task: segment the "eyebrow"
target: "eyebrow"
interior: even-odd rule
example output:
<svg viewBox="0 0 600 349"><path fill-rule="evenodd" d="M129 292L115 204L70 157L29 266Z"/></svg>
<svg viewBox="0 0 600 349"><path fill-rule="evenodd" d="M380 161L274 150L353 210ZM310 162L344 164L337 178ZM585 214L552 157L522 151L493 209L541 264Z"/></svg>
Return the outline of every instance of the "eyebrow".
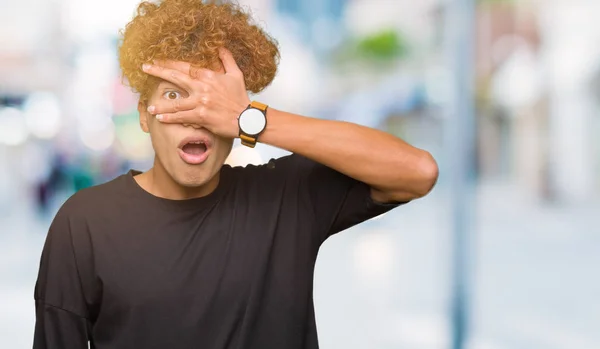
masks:
<svg viewBox="0 0 600 349"><path fill-rule="evenodd" d="M166 81L161 81L158 86L158 88L163 89L174 89L182 91L185 91L182 88L170 82Z"/></svg>

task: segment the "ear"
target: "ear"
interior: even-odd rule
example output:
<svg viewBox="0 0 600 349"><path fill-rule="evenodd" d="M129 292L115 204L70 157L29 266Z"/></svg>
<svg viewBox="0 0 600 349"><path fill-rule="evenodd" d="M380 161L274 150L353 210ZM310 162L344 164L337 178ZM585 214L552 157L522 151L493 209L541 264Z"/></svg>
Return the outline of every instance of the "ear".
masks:
<svg viewBox="0 0 600 349"><path fill-rule="evenodd" d="M149 133L150 132L148 122L148 118L150 117L150 113L147 110L147 108L146 103L141 100L138 103L139 120L141 128L145 133Z"/></svg>

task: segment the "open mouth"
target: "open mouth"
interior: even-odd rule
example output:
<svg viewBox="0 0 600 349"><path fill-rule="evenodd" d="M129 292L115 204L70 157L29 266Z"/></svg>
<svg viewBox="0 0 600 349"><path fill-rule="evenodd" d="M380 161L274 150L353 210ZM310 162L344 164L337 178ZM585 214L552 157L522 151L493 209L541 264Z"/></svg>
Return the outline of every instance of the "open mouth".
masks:
<svg viewBox="0 0 600 349"><path fill-rule="evenodd" d="M180 144L178 148L179 154L183 161L189 164L195 165L203 163L207 158L210 152L210 143L208 139L202 138L185 138Z"/></svg>
<svg viewBox="0 0 600 349"><path fill-rule="evenodd" d="M199 141L195 142L191 142L186 144L181 148L183 152L187 154L196 156L201 155L205 152L207 151L207 149L206 144L203 143Z"/></svg>

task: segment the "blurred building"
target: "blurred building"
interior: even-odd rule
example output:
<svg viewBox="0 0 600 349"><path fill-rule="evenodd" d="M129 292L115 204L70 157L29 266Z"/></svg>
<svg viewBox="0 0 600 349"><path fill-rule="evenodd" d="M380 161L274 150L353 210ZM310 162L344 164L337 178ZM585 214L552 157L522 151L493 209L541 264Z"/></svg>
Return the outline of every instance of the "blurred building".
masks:
<svg viewBox="0 0 600 349"><path fill-rule="evenodd" d="M535 200L586 202L597 196L599 191L598 166L599 151L593 136L598 129L598 96L594 91L595 75L599 68L600 54L596 46L583 44L597 40L600 30L593 11L583 9L592 2L580 1L582 6L573 6L571 2L557 1L538 7L531 3L484 3L478 10L477 70L479 105L479 163L483 175L495 177L507 177L518 183L527 196Z"/></svg>

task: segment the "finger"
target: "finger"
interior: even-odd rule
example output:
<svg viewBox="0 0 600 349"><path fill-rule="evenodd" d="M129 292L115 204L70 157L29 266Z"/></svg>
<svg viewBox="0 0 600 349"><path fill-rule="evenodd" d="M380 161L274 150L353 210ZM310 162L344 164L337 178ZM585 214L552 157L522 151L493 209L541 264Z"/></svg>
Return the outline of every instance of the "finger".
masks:
<svg viewBox="0 0 600 349"><path fill-rule="evenodd" d="M148 64L144 64L141 69L148 74L152 75L159 78L172 83L184 89L189 92L193 91L191 85L192 84L191 77L187 74L178 70L165 67L164 66Z"/></svg>
<svg viewBox="0 0 600 349"><path fill-rule="evenodd" d="M198 79L203 81L208 82L214 79L214 78L218 73L212 70L204 68L193 68L194 73L194 77Z"/></svg>
<svg viewBox="0 0 600 349"><path fill-rule="evenodd" d="M189 74L192 68L191 64L187 62L170 60L155 60L153 65L157 65L162 67L180 71L180 72Z"/></svg>
<svg viewBox="0 0 600 349"><path fill-rule="evenodd" d="M154 63L157 66L180 71L181 72L187 74L191 77L195 79L204 80L211 80L215 77L216 72L212 70L196 66L194 66L189 63L181 61L165 60L155 60Z"/></svg>
<svg viewBox="0 0 600 349"><path fill-rule="evenodd" d="M192 64L185 62L181 61L165 60L157 60L153 62L157 65L167 68L177 70L183 73L187 74L191 77L195 79L199 79L209 75L206 73L212 72L211 70L205 69L197 66L193 66Z"/></svg>
<svg viewBox="0 0 600 349"><path fill-rule="evenodd" d="M225 74L239 74L241 75L242 73L233 56L231 52L227 49L223 47L219 48L219 56L222 62L223 66L225 70Z"/></svg>
<svg viewBox="0 0 600 349"><path fill-rule="evenodd" d="M156 119L163 123L168 123L175 124L179 123L184 124L201 124L201 120L199 120L199 115L196 111L188 110L189 111L184 111L173 113L157 114Z"/></svg>
<svg viewBox="0 0 600 349"><path fill-rule="evenodd" d="M157 114L174 113L184 111L193 110L198 106L198 102L190 98L179 98L181 99L167 100L161 100L148 107L148 112L152 114Z"/></svg>

